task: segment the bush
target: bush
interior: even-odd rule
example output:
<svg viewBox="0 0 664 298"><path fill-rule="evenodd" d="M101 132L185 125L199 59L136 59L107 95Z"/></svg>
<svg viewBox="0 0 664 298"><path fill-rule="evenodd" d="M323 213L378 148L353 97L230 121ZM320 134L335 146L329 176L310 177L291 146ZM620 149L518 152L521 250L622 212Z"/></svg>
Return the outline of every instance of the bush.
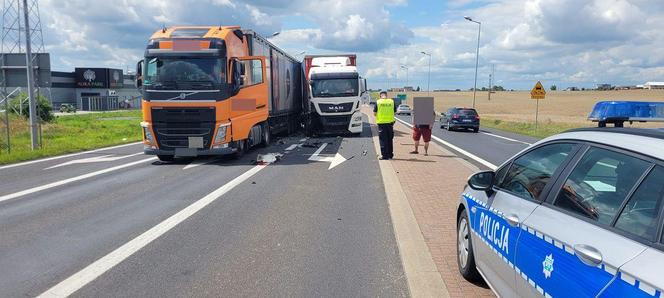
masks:
<svg viewBox="0 0 664 298"><path fill-rule="evenodd" d="M23 111L23 115L27 120L29 117L29 102L27 99L28 96L26 92L21 92L9 100L9 111L10 113L18 115L21 110ZM39 118L43 121L48 122L52 121L54 117L52 113L52 107L48 99L41 95L37 97L37 114Z"/></svg>

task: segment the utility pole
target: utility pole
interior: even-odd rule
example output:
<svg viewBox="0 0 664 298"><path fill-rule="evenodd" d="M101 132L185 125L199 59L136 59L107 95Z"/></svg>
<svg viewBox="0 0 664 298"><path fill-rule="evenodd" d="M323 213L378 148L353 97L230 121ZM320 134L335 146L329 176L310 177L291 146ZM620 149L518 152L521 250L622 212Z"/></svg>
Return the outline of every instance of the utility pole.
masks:
<svg viewBox="0 0 664 298"><path fill-rule="evenodd" d="M490 75L489 76L489 86L488 101L492 100L491 99L491 94L493 91L493 80L495 79L494 76L495 64L492 64L492 71Z"/></svg>
<svg viewBox="0 0 664 298"><path fill-rule="evenodd" d="M469 21L475 23L479 25L478 30L477 46L476 55L476 59L475 76L473 94L473 108L475 108L476 99L477 81L478 72L479 54L480 44L481 26L481 22L473 20L473 19L467 16L463 17Z"/></svg>
<svg viewBox="0 0 664 298"><path fill-rule="evenodd" d="M37 115L36 111L37 107L36 103L36 99L34 95L34 72L32 60L32 55L29 20L29 10L27 0L23 0L23 9L25 24L26 56L27 83L29 104L29 115L31 135L31 144L32 150L39 149L38 134Z"/></svg>

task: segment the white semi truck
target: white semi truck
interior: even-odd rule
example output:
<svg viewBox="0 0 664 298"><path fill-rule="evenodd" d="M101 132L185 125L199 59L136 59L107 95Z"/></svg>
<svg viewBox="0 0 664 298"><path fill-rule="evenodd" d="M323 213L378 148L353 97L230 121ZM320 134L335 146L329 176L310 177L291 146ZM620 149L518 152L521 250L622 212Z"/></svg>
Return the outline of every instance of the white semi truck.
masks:
<svg viewBox="0 0 664 298"><path fill-rule="evenodd" d="M304 71L308 86L307 90L309 101L309 107L305 107L305 130L308 135L331 133L350 133L358 136L363 131L363 117L359 107L368 95L366 87L366 80L360 76L356 66L356 55L309 55L304 57Z"/></svg>

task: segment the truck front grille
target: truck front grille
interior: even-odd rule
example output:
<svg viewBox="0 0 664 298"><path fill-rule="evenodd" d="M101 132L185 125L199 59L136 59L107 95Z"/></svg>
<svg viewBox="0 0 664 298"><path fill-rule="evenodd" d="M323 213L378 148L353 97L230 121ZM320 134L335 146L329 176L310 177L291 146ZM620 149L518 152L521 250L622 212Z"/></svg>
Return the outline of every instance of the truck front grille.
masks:
<svg viewBox="0 0 664 298"><path fill-rule="evenodd" d="M153 128L155 132L155 136L161 150L173 150L176 148L187 148L189 145L189 137L202 137L204 148L209 148L213 137L215 122L215 109L212 106L203 108L153 108L151 112Z"/></svg>
<svg viewBox="0 0 664 298"><path fill-rule="evenodd" d="M329 104L323 103L319 104L319 107L322 113L335 113L348 112L352 111L354 105L353 101L348 103L336 104Z"/></svg>

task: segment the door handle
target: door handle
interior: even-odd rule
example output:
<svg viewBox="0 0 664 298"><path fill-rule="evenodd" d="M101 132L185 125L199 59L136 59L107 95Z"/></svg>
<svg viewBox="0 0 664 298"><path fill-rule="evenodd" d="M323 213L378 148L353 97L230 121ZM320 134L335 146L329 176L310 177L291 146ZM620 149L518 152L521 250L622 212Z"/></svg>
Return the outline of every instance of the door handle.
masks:
<svg viewBox="0 0 664 298"><path fill-rule="evenodd" d="M507 222L510 226L515 227L519 225L520 221L517 215L512 214L504 217Z"/></svg>
<svg viewBox="0 0 664 298"><path fill-rule="evenodd" d="M602 255L600 251L593 247L588 245L582 244L578 244L574 246L575 255L585 264L589 266L596 267L602 263Z"/></svg>

